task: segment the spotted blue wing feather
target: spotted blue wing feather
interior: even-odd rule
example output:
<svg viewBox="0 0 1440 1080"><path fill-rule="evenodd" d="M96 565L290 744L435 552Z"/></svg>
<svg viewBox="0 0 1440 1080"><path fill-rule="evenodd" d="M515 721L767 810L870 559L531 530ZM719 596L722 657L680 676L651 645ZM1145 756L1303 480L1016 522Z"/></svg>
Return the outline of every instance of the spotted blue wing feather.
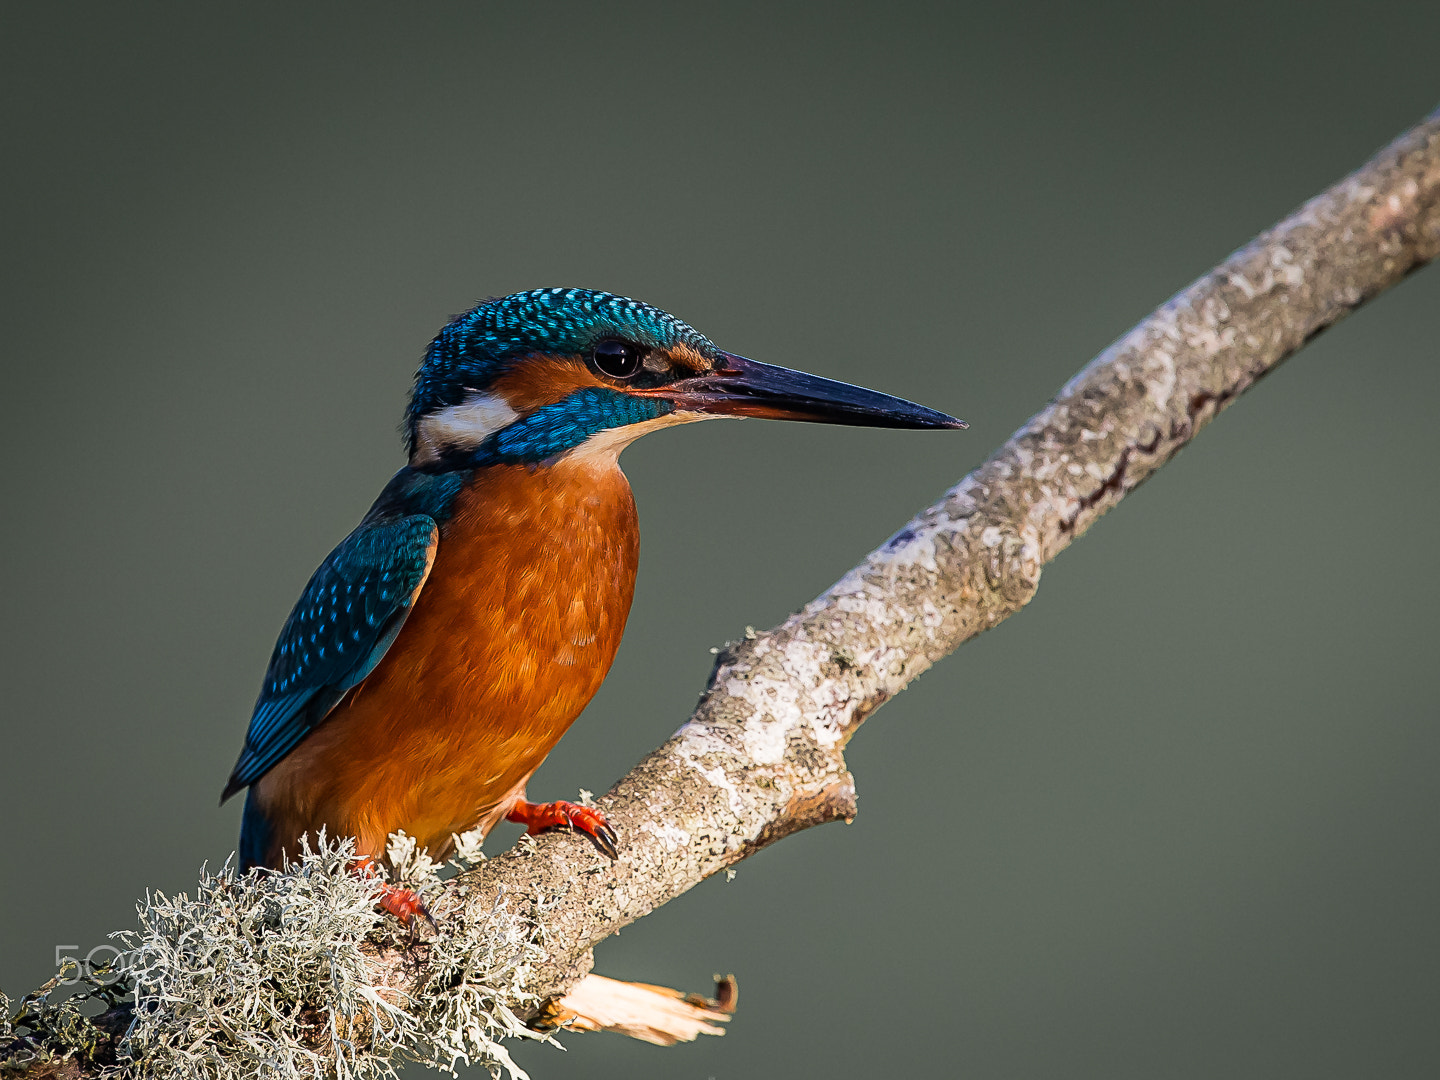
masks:
<svg viewBox="0 0 1440 1080"><path fill-rule="evenodd" d="M345 694L373 671L401 630L433 562L438 533L436 521L425 514L364 522L328 556L311 578L280 633L247 733L245 746L223 794L222 801L261 778L312 731Z"/></svg>

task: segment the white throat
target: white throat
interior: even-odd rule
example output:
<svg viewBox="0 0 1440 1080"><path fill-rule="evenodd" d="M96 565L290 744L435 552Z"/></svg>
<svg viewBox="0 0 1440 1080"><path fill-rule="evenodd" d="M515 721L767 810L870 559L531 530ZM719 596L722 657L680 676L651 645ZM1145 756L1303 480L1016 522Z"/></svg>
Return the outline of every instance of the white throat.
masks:
<svg viewBox="0 0 1440 1080"><path fill-rule="evenodd" d="M710 419L724 418L713 414L684 411L670 413L647 421L602 430L592 435L584 442L564 454L564 459L578 463L613 466L618 460L620 452L643 435L667 427Z"/></svg>

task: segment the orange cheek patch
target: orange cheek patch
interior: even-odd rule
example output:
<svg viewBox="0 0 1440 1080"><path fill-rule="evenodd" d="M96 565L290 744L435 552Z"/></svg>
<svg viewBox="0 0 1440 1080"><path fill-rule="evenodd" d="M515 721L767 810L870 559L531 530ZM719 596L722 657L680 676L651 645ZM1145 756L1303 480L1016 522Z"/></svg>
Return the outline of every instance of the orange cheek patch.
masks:
<svg viewBox="0 0 1440 1080"><path fill-rule="evenodd" d="M607 385L590 372L578 358L551 356L531 359L495 381L487 392L500 396L516 412L523 414L541 406L559 402L581 388Z"/></svg>
<svg viewBox="0 0 1440 1080"><path fill-rule="evenodd" d="M687 345L682 343L671 348L665 354L681 375L687 373L700 374L711 370L711 362Z"/></svg>

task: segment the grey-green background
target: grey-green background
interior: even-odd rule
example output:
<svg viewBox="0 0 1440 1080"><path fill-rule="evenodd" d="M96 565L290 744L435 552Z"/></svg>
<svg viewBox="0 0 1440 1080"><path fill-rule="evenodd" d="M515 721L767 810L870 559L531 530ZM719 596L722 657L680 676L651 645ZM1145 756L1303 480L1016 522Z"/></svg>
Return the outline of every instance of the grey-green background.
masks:
<svg viewBox="0 0 1440 1080"><path fill-rule="evenodd" d="M719 644L805 603L1001 442L1082 363L1170 294L1349 169L1440 102L1440 5L1415 3L793 7L717 5L7 5L0 51L4 127L3 580L0 986L16 995L49 976L56 945L99 946L147 886L178 891L234 849L239 802L216 808L276 631L306 578L402 460L395 429L417 356L439 324L478 298L549 283L608 287L670 308L730 350L911 396L971 420L967 433L895 433L748 422L665 432L626 453L643 518L643 566L629 631L609 682L531 785L544 798L604 789L686 718ZM1435 458L1440 269L1427 269L1325 335L1251 393L1049 569L1030 609L947 660L873 718L850 748L861 816L793 838L674 902L598 950L602 973L702 990L715 970L739 974L742 1007L726 1037L665 1050L600 1035L520 1051L536 1078L947 1075L983 1077L1431 1077L1440 1073L1440 839Z"/></svg>

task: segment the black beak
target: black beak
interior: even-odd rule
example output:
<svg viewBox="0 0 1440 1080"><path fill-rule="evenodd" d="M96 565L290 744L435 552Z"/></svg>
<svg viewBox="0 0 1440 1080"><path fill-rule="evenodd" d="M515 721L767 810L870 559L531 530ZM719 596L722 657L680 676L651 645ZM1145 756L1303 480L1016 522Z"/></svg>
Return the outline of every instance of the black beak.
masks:
<svg viewBox="0 0 1440 1080"><path fill-rule="evenodd" d="M914 429L954 429L967 427L966 422L907 400L790 369L764 364L731 354L722 354L711 372L637 393L671 400L678 411L850 425Z"/></svg>

